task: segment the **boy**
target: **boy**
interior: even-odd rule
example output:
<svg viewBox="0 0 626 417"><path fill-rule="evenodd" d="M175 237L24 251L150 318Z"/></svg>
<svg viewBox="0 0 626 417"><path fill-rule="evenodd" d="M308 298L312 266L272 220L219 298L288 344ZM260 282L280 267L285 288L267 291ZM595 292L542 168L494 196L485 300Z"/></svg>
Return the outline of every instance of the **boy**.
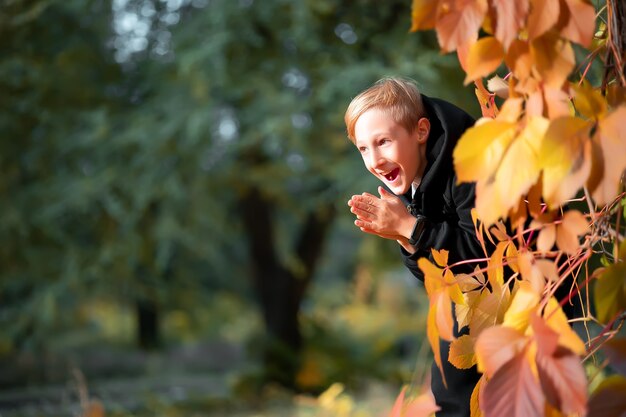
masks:
<svg viewBox="0 0 626 417"><path fill-rule="evenodd" d="M473 118L457 107L444 101L423 96L412 81L396 78L386 78L379 81L353 99L344 115L348 136L360 152L366 168L386 186L377 188L380 197L367 193L352 196L348 203L352 213L356 215L355 225L364 232L398 241L405 266L419 279L423 281L423 275L417 265L419 257L431 257L431 248L449 250L449 265L460 261L481 258L485 256L475 234L471 213L475 199L474 184L458 184L453 167L452 152L462 133L474 124ZM441 354L448 387L444 386L439 370L433 364L432 375L432 388L437 404L441 409L437 416L470 416L470 395L479 377L475 369L459 370L447 362L449 343L441 342ZM468 263L452 272L471 272L476 264ZM455 336L462 334L455 327Z"/></svg>

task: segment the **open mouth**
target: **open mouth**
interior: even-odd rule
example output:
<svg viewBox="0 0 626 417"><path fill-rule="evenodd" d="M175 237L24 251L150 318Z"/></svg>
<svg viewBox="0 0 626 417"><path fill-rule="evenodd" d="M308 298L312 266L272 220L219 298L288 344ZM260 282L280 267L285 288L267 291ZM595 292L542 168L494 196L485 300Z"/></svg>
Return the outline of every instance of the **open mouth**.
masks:
<svg viewBox="0 0 626 417"><path fill-rule="evenodd" d="M384 175L384 176L387 180L391 182L393 181L398 177L399 173L399 168L395 168L390 172L389 173Z"/></svg>

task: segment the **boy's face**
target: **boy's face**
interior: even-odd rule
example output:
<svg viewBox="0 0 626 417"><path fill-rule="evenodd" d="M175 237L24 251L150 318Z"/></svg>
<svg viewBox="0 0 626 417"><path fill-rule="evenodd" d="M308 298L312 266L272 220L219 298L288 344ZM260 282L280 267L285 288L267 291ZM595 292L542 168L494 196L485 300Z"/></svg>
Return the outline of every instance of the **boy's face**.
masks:
<svg viewBox="0 0 626 417"><path fill-rule="evenodd" d="M422 176L426 165L425 150L430 125L428 119L424 118L420 119L416 128L410 133L402 126L394 121L390 116L380 109L373 108L362 114L358 119L355 125L355 144L360 152L366 167L372 174L383 182L395 195L401 195L407 192L415 178Z"/></svg>

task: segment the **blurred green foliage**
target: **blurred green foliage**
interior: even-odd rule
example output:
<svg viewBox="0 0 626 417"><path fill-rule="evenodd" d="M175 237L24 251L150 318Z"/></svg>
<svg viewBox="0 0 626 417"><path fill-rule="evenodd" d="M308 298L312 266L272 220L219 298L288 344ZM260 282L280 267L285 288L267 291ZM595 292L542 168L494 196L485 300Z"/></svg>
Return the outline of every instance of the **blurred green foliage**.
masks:
<svg viewBox="0 0 626 417"><path fill-rule="evenodd" d="M140 333L142 319L164 332L152 342L197 340L198 336L239 339L248 333L235 328L220 331L235 305L257 306L260 291L276 279L260 275L269 282L252 285L257 267L251 250L252 232L243 215L251 196L268 215L257 217L271 231L262 243L295 283L308 271L316 284L341 292L353 290L349 285L358 267L375 275L390 265L398 267L393 243L362 236L353 229L345 203L351 194L374 190L374 184L344 134L343 113L351 97L383 75L401 75L416 78L425 93L448 99L476 113L471 91L457 88L463 80L454 57L439 54L432 33L409 34L410 1L268 0L5 0L0 8L0 235L0 355L55 349L64 336L82 328L92 340L135 342L128 331ZM306 318L301 319L306 340L302 367L314 356L342 358L312 386L319 388L354 368L381 359L394 348L399 331L411 337L412 321L402 318L390 331L394 302L370 311L367 302L342 310L319 311L305 284L293 314L295 324L301 301ZM322 219L329 232L318 237L323 251L308 262L299 249L308 219ZM195 315L199 307L217 302L212 320ZM356 339L332 342L349 327ZM268 314L251 319L268 326Z"/></svg>

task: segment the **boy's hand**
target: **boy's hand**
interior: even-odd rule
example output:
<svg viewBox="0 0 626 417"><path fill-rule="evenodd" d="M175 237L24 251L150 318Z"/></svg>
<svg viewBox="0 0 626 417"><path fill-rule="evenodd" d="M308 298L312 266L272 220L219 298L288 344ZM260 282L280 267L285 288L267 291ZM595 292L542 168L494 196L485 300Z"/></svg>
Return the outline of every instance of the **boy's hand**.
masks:
<svg viewBox="0 0 626 417"><path fill-rule="evenodd" d="M352 196L348 203L351 208L351 212L356 215L355 225L364 232L372 234L388 239L404 241L409 238L416 220L407 210L401 199L382 188L384 187L378 187L380 198L368 193Z"/></svg>

